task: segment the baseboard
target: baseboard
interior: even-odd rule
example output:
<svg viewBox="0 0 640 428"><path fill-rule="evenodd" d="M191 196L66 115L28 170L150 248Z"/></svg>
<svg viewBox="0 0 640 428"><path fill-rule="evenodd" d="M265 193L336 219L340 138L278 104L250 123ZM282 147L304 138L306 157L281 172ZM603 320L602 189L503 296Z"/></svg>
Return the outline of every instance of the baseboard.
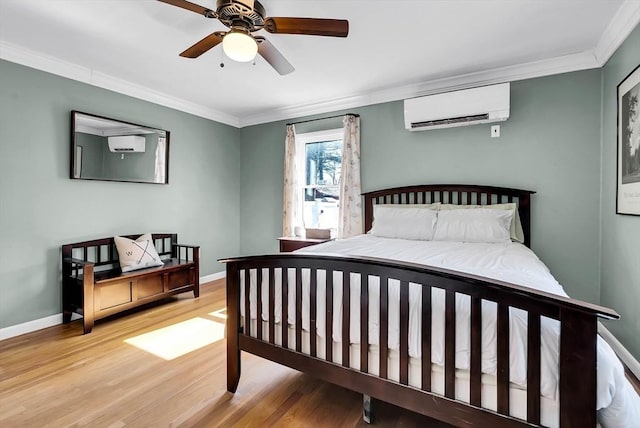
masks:
<svg viewBox="0 0 640 428"><path fill-rule="evenodd" d="M221 279L226 277L226 271L222 271L216 273L204 276L200 278L200 284L202 284L213 281Z"/></svg>
<svg viewBox="0 0 640 428"><path fill-rule="evenodd" d="M603 338L611 347L621 360L628 368L633 373L636 378L640 379L640 363L615 337L600 321L598 324L598 331Z"/></svg>
<svg viewBox="0 0 640 428"><path fill-rule="evenodd" d="M57 325L62 323L62 313L46 317L0 329L0 340L3 340L31 332L42 329Z"/></svg>
<svg viewBox="0 0 640 428"><path fill-rule="evenodd" d="M62 313L53 315L19 324L3 328L0 328L0 341L32 332L57 325L62 324ZM204 276L200 278L200 283L202 284L220 279L226 277L226 271L220 272ZM82 318L76 314L72 314L72 320Z"/></svg>

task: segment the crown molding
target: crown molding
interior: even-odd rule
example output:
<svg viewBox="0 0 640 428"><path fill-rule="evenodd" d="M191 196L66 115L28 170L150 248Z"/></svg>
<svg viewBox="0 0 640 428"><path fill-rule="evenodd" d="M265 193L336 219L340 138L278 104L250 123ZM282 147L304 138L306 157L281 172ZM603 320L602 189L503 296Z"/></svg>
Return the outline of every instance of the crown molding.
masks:
<svg viewBox="0 0 640 428"><path fill-rule="evenodd" d="M297 106L269 109L261 113L240 118L202 105L168 95L156 90L129 82L92 69L68 62L6 42L0 41L0 58L47 72L106 89L239 128L243 127L366 106L477 86L522 80L575 71L602 67L640 22L640 0L625 0L606 28L596 47L592 50L554 58L406 85L379 89L371 92L355 94L346 97Z"/></svg>
<svg viewBox="0 0 640 428"><path fill-rule="evenodd" d="M601 67L592 50L581 53L499 68L408 85L382 89L365 94L358 94L344 98L305 105L271 110L267 112L242 118L240 123L240 127L250 126L282 120L287 120L312 115L325 113L394 101L415 97L485 85L515 81Z"/></svg>
<svg viewBox="0 0 640 428"><path fill-rule="evenodd" d="M98 87L191 114L235 127L240 127L240 118L186 100L171 96L162 92L140 85L82 66L34 51L19 46L5 41L0 41L0 59L5 60Z"/></svg>
<svg viewBox="0 0 640 428"><path fill-rule="evenodd" d="M640 1L636 0L626 0L620 7L608 25L594 50L596 58L601 67L603 66L640 22Z"/></svg>

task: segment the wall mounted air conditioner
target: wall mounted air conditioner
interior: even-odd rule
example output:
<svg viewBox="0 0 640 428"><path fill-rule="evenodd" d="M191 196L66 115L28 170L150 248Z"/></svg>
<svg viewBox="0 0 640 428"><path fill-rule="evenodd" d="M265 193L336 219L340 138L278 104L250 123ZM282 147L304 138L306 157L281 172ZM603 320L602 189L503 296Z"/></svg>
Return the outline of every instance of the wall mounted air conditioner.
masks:
<svg viewBox="0 0 640 428"><path fill-rule="evenodd" d="M108 137L108 144L110 152L145 152L145 145L146 141L145 137L141 136L133 135L129 135L127 136L114 136Z"/></svg>
<svg viewBox="0 0 640 428"><path fill-rule="evenodd" d="M411 131L425 130L503 121L509 117L510 103L510 83L500 84L456 91L404 100L405 128Z"/></svg>

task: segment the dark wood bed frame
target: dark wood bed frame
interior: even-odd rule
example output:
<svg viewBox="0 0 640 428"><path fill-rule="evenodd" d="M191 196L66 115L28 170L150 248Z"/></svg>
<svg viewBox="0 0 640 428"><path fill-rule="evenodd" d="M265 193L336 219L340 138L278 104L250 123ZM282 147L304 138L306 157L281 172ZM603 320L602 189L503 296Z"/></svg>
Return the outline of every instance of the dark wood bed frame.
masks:
<svg viewBox="0 0 640 428"><path fill-rule="evenodd" d="M390 260L318 254L283 253L226 259L227 299L227 390L235 393L240 379L242 351L251 353L369 396L457 426L480 427L516 427L540 425L540 380L541 316L560 320L559 398L561 427L596 427L596 356L597 322L599 318L618 319L619 315L610 309L504 282L449 270ZM368 287L360 287L360 341L361 369L350 368L349 323L342 323L342 364L334 363L332 341L326 340L326 359L317 358L316 299L318 269L326 271L326 308L333 308L333 272L348 278L349 273L359 273L365 284L369 276L380 277L380 358L379 375L368 374ZM462 205L516 202L525 234L525 245L530 246L530 197L534 192L514 189L471 185L425 185L389 189L365 193L365 229L371 229L373 204L416 204L438 202ZM528 312L527 347L527 420L520 420L509 415L509 307L522 309ZM481 313L483 300L497 302L497 412L481 408ZM455 293L471 296L471 300L470 403L455 400ZM431 392L431 288L445 290L445 394L441 395ZM408 368L409 282L422 284L422 386L418 388L408 385ZM268 321L265 333L261 327L251 335L251 316L242 323L240 308L244 304L245 314L249 314L249 292L240 300L240 273L256 270L259 296L261 291L263 269L268 269ZM388 379L388 282L390 278L400 280L400 378L398 382ZM288 313L288 289L295 289L296 301L295 345L288 343L288 322L274 323L274 269L295 269L295 283L290 283L287 275L282 275L282 314ZM310 353L302 353L302 269L310 269ZM350 292L343 292L342 320L350 318ZM275 344L275 328L282 329L282 344ZM333 316L326 315L326 332L332 332ZM262 300L257 299L257 314L262 312ZM350 281L343 281L344 288Z"/></svg>

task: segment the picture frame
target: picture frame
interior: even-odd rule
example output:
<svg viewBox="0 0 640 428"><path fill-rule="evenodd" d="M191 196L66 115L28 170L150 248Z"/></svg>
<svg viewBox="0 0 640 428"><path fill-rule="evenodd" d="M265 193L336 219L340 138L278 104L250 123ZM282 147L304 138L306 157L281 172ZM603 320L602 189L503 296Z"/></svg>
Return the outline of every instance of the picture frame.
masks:
<svg viewBox="0 0 640 428"><path fill-rule="evenodd" d="M627 75L617 87L617 179L616 202L616 213L626 215L640 215L640 64L632 72Z"/></svg>

